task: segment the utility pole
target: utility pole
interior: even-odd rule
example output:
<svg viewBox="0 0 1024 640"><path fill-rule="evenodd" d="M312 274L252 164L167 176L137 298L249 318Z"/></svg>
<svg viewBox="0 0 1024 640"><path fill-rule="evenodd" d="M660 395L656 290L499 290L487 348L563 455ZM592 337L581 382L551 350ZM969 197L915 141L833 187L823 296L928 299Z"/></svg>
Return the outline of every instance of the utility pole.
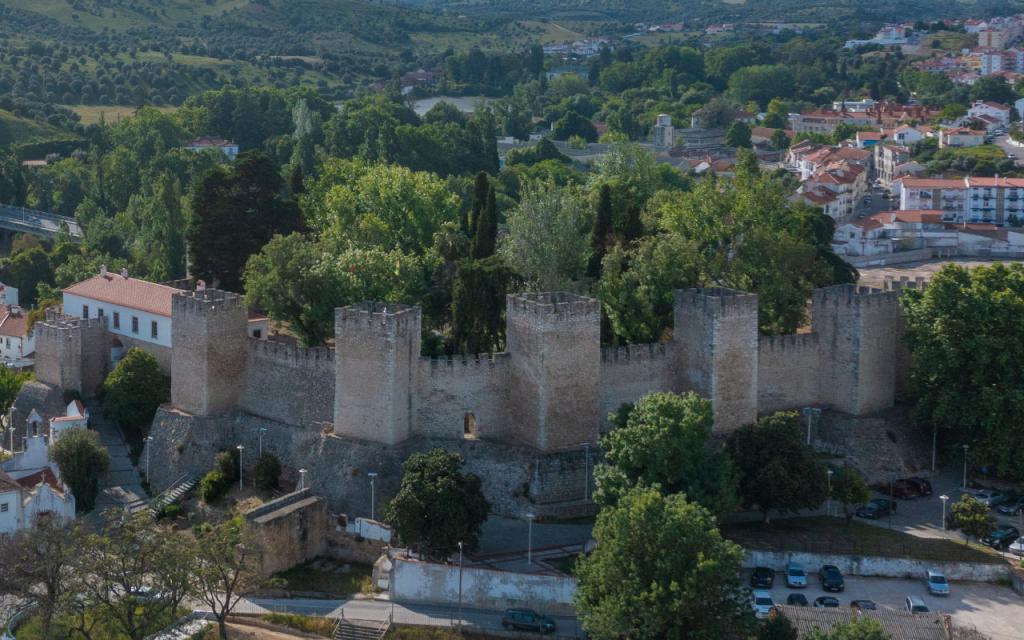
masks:
<svg viewBox="0 0 1024 640"><path fill-rule="evenodd" d="M241 492L244 488L243 477L243 461L244 445L237 445L237 449L239 452L239 488Z"/></svg>
<svg viewBox="0 0 1024 640"><path fill-rule="evenodd" d="M375 479L379 474L376 472L370 472L366 474L368 475L370 481L371 495L371 507L370 520L375 520Z"/></svg>
<svg viewBox="0 0 1024 640"><path fill-rule="evenodd" d="M462 599L463 577L463 541L458 542L459 554L459 573L458 596L458 633L461 634L462 618Z"/></svg>
<svg viewBox="0 0 1024 640"><path fill-rule="evenodd" d="M584 502L589 501L590 469L590 450L591 442L586 442L582 444L584 449L585 457L585 471L584 494Z"/></svg>

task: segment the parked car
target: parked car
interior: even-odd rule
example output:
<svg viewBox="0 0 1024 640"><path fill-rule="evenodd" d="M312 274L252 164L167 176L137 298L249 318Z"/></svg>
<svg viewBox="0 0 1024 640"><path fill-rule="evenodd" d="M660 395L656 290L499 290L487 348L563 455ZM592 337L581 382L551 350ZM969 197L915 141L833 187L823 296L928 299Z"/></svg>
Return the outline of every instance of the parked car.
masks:
<svg viewBox="0 0 1024 640"><path fill-rule="evenodd" d="M863 599L858 600L853 600L850 605L852 609L853 608L863 610L876 610L877 606L875 602L871 600Z"/></svg>
<svg viewBox="0 0 1024 640"><path fill-rule="evenodd" d="M994 506L1005 497L1005 493L997 489L989 489L985 490L982 490L975 493L974 498L987 506L992 507Z"/></svg>
<svg viewBox="0 0 1024 640"><path fill-rule="evenodd" d="M839 607L839 600L832 596L820 596L814 600L814 607L823 607L832 608Z"/></svg>
<svg viewBox="0 0 1024 640"><path fill-rule="evenodd" d="M912 595L908 595L905 600L905 604L907 611L914 614L921 613L926 613L930 612L929 608L924 603L920 597Z"/></svg>
<svg viewBox="0 0 1024 640"><path fill-rule="evenodd" d="M884 495L890 496L894 498L908 500L918 497L920 493L918 486L914 483L904 480L897 480L891 483L881 483L875 486L876 491Z"/></svg>
<svg viewBox="0 0 1024 640"><path fill-rule="evenodd" d="M1022 496L1014 492L1009 492L1004 497L993 504L993 509L1001 513L1008 515L1014 515L1012 507L1022 501ZM1003 511L1004 507L1011 507L1008 511Z"/></svg>
<svg viewBox="0 0 1024 640"><path fill-rule="evenodd" d="M905 479L905 480L914 484L918 487L919 495L924 496L932 496L932 486L930 480L920 477L914 476Z"/></svg>
<svg viewBox="0 0 1024 640"><path fill-rule="evenodd" d="M809 605L808 601L804 594L800 593L790 593L787 597L786 604L792 606L800 606L805 607Z"/></svg>
<svg viewBox="0 0 1024 640"><path fill-rule="evenodd" d="M896 511L897 503L891 499L885 498L875 498L866 504L858 508L854 514L858 517L869 519L876 519L887 516Z"/></svg>
<svg viewBox="0 0 1024 640"><path fill-rule="evenodd" d="M806 573L803 568L799 563L791 562L787 564L786 571L786 583L789 588L803 588L807 586L807 578Z"/></svg>
<svg viewBox="0 0 1024 640"><path fill-rule="evenodd" d="M933 570L929 570L927 573L926 581L929 592L933 595L949 595L950 591L948 582L943 573Z"/></svg>
<svg viewBox="0 0 1024 640"><path fill-rule="evenodd" d="M1019 538L1009 546L1006 550L1019 556L1024 556L1024 537Z"/></svg>
<svg viewBox="0 0 1024 640"><path fill-rule="evenodd" d="M842 592L845 588L843 576L837 566L832 565L823 565L819 572L819 576L822 589L826 591L837 592Z"/></svg>
<svg viewBox="0 0 1024 640"><path fill-rule="evenodd" d="M1020 533L1017 528L1009 525L1000 525L991 533L982 539L983 543L997 550L1005 550L1015 541L1020 537Z"/></svg>
<svg viewBox="0 0 1024 640"><path fill-rule="evenodd" d="M761 590L753 591L753 600L752 605L756 618L767 618L771 613L775 606L771 595L768 591Z"/></svg>
<svg viewBox="0 0 1024 640"><path fill-rule="evenodd" d="M1007 515L1018 515L1024 507L1024 497L1020 497L1016 499L1004 501L997 506L997 512Z"/></svg>
<svg viewBox="0 0 1024 640"><path fill-rule="evenodd" d="M529 631L550 634L556 632L556 623L550 618L540 614L531 609L515 608L517 609L506 609L502 618L501 624L506 630Z"/></svg>
<svg viewBox="0 0 1024 640"><path fill-rule="evenodd" d="M769 589L773 588L775 572L773 569L765 567L756 567L753 571L750 578L750 587L757 589Z"/></svg>

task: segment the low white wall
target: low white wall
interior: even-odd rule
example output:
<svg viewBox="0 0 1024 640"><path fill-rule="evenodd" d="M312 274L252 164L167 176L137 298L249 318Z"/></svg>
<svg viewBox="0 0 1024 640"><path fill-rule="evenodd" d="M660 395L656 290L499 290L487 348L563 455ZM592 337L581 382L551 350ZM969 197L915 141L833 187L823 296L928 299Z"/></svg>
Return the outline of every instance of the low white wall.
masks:
<svg viewBox="0 0 1024 640"><path fill-rule="evenodd" d="M837 566L842 573L849 575L923 579L929 569L941 571L949 580L985 582L997 582L1010 581L1011 569L1007 563L991 564L956 562L932 562L900 558L831 555L797 552L747 550L744 562L746 568L762 566L782 571L789 561L800 563L808 572L816 572L822 565L829 564Z"/></svg>
<svg viewBox="0 0 1024 640"><path fill-rule="evenodd" d="M348 521L346 528L347 533L354 536L359 536L368 540L381 541L385 543L390 543L392 534L391 528L383 523L367 518L358 517Z"/></svg>
<svg viewBox="0 0 1024 640"><path fill-rule="evenodd" d="M518 573L476 568L464 568L462 578L462 602L464 607L498 610L511 607L529 607L549 615L567 615L573 613L572 599L576 588L575 580L568 577ZM390 579L390 593L393 601L453 605L459 601L459 566L394 558Z"/></svg>

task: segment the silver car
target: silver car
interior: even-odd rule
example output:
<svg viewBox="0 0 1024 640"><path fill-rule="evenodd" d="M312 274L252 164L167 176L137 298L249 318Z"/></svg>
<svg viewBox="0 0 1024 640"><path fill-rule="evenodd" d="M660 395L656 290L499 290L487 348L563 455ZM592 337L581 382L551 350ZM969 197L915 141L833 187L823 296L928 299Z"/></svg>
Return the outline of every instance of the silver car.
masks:
<svg viewBox="0 0 1024 640"><path fill-rule="evenodd" d="M929 592L933 595L949 595L950 591L948 582L945 577L941 572L933 570L928 570L926 581Z"/></svg>
<svg viewBox="0 0 1024 640"><path fill-rule="evenodd" d="M806 573L801 564L794 562L789 562L786 567L786 583L789 588L803 588L807 586L807 578Z"/></svg>

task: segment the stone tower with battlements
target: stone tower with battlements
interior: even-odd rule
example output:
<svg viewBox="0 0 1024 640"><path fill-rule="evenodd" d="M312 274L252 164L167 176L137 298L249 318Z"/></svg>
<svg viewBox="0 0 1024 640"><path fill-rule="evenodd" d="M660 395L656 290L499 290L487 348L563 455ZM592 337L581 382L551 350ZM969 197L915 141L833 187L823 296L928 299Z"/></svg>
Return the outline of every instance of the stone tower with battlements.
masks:
<svg viewBox="0 0 1024 640"><path fill-rule="evenodd" d="M758 299L756 295L724 288L677 290L675 301L673 343L677 379L674 386L679 389L691 389L712 400L716 430L727 432L754 421L758 412Z"/></svg>
<svg viewBox="0 0 1024 640"><path fill-rule="evenodd" d="M98 392L109 369L109 353L105 326L101 318L86 319L58 314L56 309L48 309L46 319L36 323L33 329L36 339L35 370L37 381L64 389L77 391L85 398L93 397Z"/></svg>
<svg viewBox="0 0 1024 640"><path fill-rule="evenodd" d="M510 294L507 299L507 348L511 362L509 401L513 437L542 451L553 451L577 447L584 442L596 443L601 418L599 395L601 361L600 340L600 304L597 300L567 293Z"/></svg>
<svg viewBox="0 0 1024 640"><path fill-rule="evenodd" d="M865 414L892 406L894 402L896 366L901 347L902 323L898 302L899 293L846 284L815 290L812 297L812 331L819 335L819 382L818 402L855 415Z"/></svg>
<svg viewBox="0 0 1024 640"><path fill-rule="evenodd" d="M172 373L171 398L174 405L186 412L202 416L220 414L237 409L245 388L247 359L247 309L240 295L215 289L206 289L195 291L182 291L172 297Z"/></svg>
<svg viewBox="0 0 1024 640"><path fill-rule="evenodd" d="M335 432L350 437L394 445L410 437L414 427L416 379L421 347L421 308L389 303L363 303L338 309L335 316L335 363L336 367L334 409Z"/></svg>

